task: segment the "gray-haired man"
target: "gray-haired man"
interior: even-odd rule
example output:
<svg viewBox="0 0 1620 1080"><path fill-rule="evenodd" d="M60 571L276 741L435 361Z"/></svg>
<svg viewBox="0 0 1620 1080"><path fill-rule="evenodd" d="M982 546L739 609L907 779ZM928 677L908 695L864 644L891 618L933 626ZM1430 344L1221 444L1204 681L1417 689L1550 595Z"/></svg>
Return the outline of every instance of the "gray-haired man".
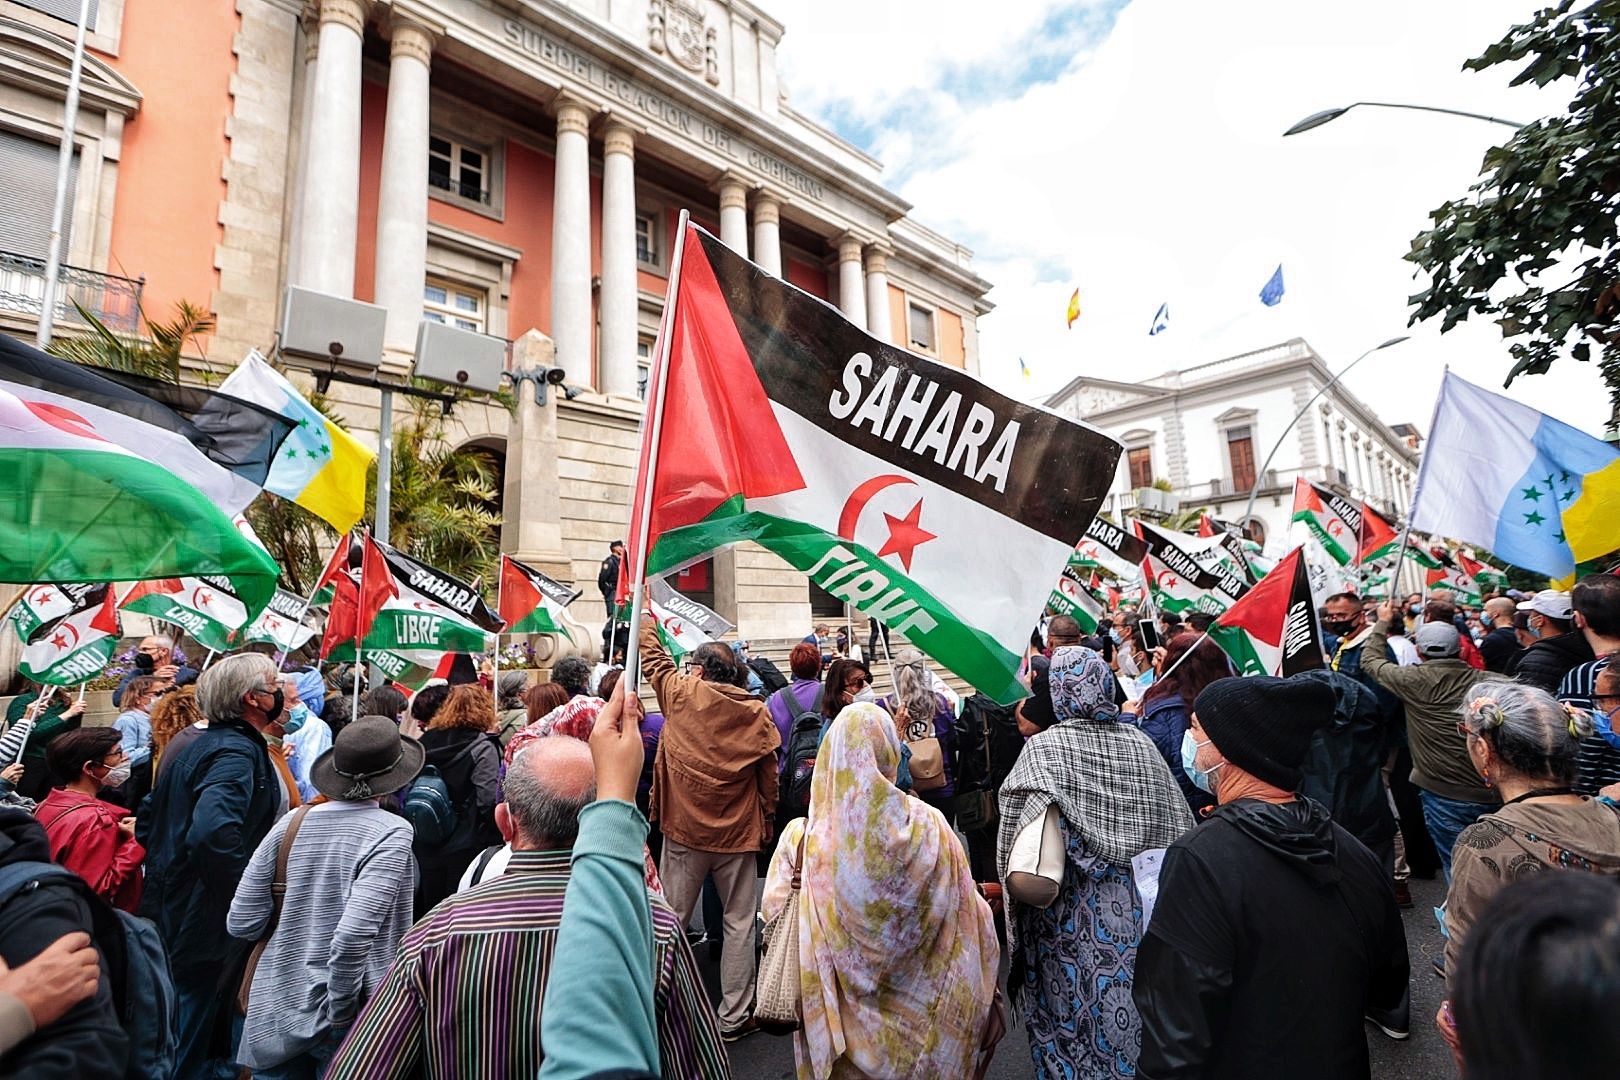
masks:
<svg viewBox="0 0 1620 1080"><path fill-rule="evenodd" d="M230 903L250 857L275 820L281 798L280 779L269 759L263 730L277 721L283 710L283 694L275 664L263 654L237 654L218 661L199 677L196 697L210 724L166 770L140 811L136 835L147 850L145 883L140 914L154 921L168 949L178 1000L179 1043L176 1078L216 1076L231 1052L226 1002L234 1001L249 945L228 936L225 925Z"/></svg>

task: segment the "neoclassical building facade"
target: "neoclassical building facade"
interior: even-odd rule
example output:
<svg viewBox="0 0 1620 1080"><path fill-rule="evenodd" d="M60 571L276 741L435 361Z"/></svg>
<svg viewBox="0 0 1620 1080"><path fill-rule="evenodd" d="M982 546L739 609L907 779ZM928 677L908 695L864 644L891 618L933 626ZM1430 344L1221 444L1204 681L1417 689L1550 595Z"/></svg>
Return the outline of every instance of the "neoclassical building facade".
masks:
<svg viewBox="0 0 1620 1080"><path fill-rule="evenodd" d="M505 546L586 587L580 614L599 618L592 581L608 541L623 533L641 406L680 210L773 273L834 305L868 332L944 364L978 371L977 319L991 309L967 250L907 217L909 205L882 184L880 162L793 110L777 73L783 25L749 0L248 0L221 4L97 0L75 140L75 182L65 254L87 308L129 322L132 296L155 318L183 299L207 308L218 322L206 345L206 366L224 372L250 348L273 350L283 288L291 284L384 306L388 373L405 373L424 318L510 340L513 366L552 363L566 371L566 391L539 405L520 387L518 409L458 406L451 427L458 445L480 446L505 463ZM43 299L32 269L43 262L75 0L0 0L0 155L28 197L0 226L0 330L30 333ZM761 551L742 548L689 575L689 587L755 637L801 635L813 602L805 580ZM377 440L377 393L334 384L330 393L351 429Z"/></svg>

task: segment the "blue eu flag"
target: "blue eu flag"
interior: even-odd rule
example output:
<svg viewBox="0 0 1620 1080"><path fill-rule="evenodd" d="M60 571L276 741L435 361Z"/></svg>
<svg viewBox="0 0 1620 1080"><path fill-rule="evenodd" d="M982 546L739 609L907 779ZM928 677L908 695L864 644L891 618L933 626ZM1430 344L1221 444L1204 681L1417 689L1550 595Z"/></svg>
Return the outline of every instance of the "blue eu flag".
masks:
<svg viewBox="0 0 1620 1080"><path fill-rule="evenodd" d="M1260 301L1267 306L1276 306L1282 299L1285 292L1282 269L1280 263L1259 294Z"/></svg>

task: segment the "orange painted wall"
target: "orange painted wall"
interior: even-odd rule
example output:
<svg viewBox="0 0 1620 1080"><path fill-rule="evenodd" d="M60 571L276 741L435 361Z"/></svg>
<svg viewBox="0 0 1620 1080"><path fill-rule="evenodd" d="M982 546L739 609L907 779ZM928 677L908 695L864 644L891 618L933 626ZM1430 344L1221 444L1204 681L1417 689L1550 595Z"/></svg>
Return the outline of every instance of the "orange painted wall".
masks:
<svg viewBox="0 0 1620 1080"><path fill-rule="evenodd" d="M904 291L891 283L888 287L891 318L891 343L903 348L908 348L909 344L906 297Z"/></svg>
<svg viewBox="0 0 1620 1080"><path fill-rule="evenodd" d="M532 328L549 334L551 249L554 164L552 157L526 145L508 139L506 147L504 220L499 221L431 197L428 201L429 221L518 249L522 253L514 264L507 322L508 337L515 338ZM386 87L366 80L362 91L361 183L356 261L356 297L367 301L373 298L377 202L386 109Z"/></svg>
<svg viewBox="0 0 1620 1080"><path fill-rule="evenodd" d="M223 233L217 217L225 192L221 169L229 147L224 125L232 107L228 86L236 64L231 42L240 21L228 3L191 4L182 19L165 4L135 2L124 5L119 57L101 57L133 82L143 95L141 108L124 128L108 268L111 273L146 278L142 305L153 318L166 319L180 298L206 307L216 286L215 248Z"/></svg>

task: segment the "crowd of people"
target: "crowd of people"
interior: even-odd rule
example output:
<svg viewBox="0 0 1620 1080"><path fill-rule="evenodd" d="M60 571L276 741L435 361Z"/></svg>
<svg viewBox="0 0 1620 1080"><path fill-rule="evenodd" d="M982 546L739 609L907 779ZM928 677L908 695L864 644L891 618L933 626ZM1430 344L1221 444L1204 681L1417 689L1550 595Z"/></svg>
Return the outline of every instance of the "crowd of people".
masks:
<svg viewBox="0 0 1620 1080"><path fill-rule="evenodd" d="M1023 1023L1036 1077L1367 1077L1368 1039L1409 1035L1411 974L1445 979L1446 999L1434 1021L1465 1077L1597 1077L1620 1060L1620 739L1620 576L1592 575L1565 592L1491 596L1475 610L1439 594L1379 602L1340 592L1323 604L1323 668L1288 678L1236 677L1203 617L1120 609L1088 632L1069 614L1045 617L1026 650L1027 697L1012 709L954 691L917 651L874 625L868 650L820 625L777 668L737 643L710 642L673 657L651 622L637 629L640 682L658 707L647 713L621 667L570 656L533 684L529 672L466 673L410 693L388 683L354 694L352 669L283 668L263 652L231 653L195 671L161 635L143 640L110 726L87 726L72 696L36 686L13 702L0 748L0 1073L9 1076L335 1077L729 1077L728 1042L790 1030L801 1078L981 1077L1007 1022ZM1401 922L1413 875L1443 877L1445 951L1416 964ZM695 947L718 962L718 994L706 990Z"/></svg>

